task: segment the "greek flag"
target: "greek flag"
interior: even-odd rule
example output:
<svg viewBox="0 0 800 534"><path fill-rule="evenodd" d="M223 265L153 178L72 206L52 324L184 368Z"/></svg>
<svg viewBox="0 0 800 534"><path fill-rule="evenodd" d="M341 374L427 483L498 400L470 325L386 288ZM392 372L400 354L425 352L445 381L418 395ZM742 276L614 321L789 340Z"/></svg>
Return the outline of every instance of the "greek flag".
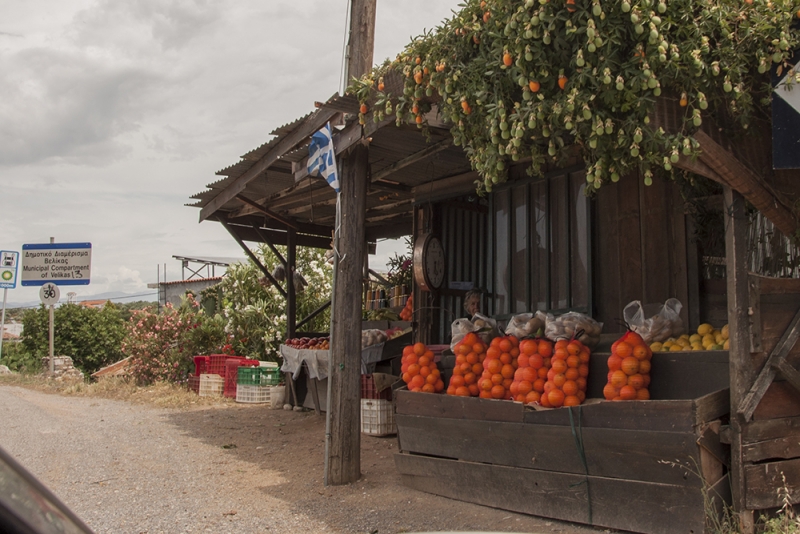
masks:
<svg viewBox="0 0 800 534"><path fill-rule="evenodd" d="M329 185L338 193L340 192L340 186L334 152L330 123L328 123L325 127L313 134L309 148L309 154L307 168L309 175L314 176L320 176L326 179Z"/></svg>

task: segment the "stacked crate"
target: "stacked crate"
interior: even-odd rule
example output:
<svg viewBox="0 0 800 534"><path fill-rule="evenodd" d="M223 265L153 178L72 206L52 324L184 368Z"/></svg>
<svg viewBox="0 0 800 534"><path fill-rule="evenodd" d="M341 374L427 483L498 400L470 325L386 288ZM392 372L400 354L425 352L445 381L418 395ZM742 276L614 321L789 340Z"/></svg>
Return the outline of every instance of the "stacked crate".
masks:
<svg viewBox="0 0 800 534"><path fill-rule="evenodd" d="M369 374L361 376L361 432L368 435L377 436L386 436L396 434L396 427L392 402L392 388L387 388L380 392L376 388L373 376Z"/></svg>
<svg viewBox="0 0 800 534"><path fill-rule="evenodd" d="M237 373L237 385L235 397L237 402L242 403L270 403L272 389L281 382L281 374L276 363L270 362L260 362L259 367L239 367Z"/></svg>

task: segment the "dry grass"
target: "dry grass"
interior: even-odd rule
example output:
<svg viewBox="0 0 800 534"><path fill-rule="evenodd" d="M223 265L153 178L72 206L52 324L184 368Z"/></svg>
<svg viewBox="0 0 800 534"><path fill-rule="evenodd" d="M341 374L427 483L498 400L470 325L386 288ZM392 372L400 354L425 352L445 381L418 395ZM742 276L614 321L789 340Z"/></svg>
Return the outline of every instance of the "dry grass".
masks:
<svg viewBox="0 0 800 534"><path fill-rule="evenodd" d="M214 406L223 407L234 405L234 400L220 397L201 397L181 386L162 382L147 386L139 386L130 381L118 377L105 378L95 382L57 382L39 375L12 374L14 375L0 375L0 385L17 386L53 394L71 396L103 398L130 402L164 408L186 410L202 407Z"/></svg>

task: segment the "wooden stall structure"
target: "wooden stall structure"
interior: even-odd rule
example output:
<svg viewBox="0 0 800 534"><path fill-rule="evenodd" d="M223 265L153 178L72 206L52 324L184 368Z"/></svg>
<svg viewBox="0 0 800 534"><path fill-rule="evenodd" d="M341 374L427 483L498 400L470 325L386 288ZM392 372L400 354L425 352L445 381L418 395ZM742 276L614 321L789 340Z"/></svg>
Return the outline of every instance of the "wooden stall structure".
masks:
<svg viewBox="0 0 800 534"><path fill-rule="evenodd" d="M591 401L579 408L539 411L515 403L398 391L395 401L400 450L395 461L403 482L417 489L475 503L588 524L648 533L703 531L710 509L732 502L746 530L752 527L754 511L780 506L778 488L788 487L790 503L800 503L800 345L800 279L774 279L749 273L760 269L748 259L750 220L744 206L747 201L780 232L789 236L798 228L796 215L786 206L800 195L798 172L770 170L767 134L739 141L727 140L709 120L697 135L702 157L695 161L683 157L678 166L722 184L720 221L725 237L721 278L709 281L703 271L703 249L697 244L695 223L676 183L657 180L647 188L639 175L626 176L587 199L582 164L578 158L537 178L527 177L524 161L510 169L508 182L483 198L475 195L476 174L434 107L428 117L427 139L415 125L395 126L393 117L383 122L358 123L359 104L353 97L335 95L310 114L274 131L275 138L219 173L225 177L194 197L202 219L220 221L246 250L245 241L328 247L336 216L336 193L323 181L306 175L308 137L329 121L334 127L334 149L340 157L357 150L369 168L363 207L342 217L363 218L364 241L409 235L416 239L432 234L442 240L446 261L444 282L438 291L414 290L414 340L432 344L449 341L449 325L461 312L466 284L483 288L485 313L501 318L532 310L583 311L604 323L608 342L620 335L622 309L629 301L662 302L674 296L683 303L683 323L693 330L705 317L727 319L731 334L730 351L657 354L654 358L652 400L617 403ZM605 379L603 346L593 356L588 397L598 399ZM678 127L675 99L663 97L654 120L667 130ZM387 76L387 92L402 94L402 78ZM362 285L351 282L346 291L363 295Z"/></svg>

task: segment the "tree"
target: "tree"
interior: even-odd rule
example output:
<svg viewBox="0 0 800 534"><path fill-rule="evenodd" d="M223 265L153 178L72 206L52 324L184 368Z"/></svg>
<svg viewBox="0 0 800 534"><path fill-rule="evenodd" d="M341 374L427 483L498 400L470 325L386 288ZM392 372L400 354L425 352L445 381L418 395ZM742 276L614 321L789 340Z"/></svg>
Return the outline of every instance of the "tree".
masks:
<svg viewBox="0 0 800 534"><path fill-rule="evenodd" d="M285 337L287 323L286 310L286 301L276 288L261 282L263 275L252 261L231 265L219 287L222 297L221 307L228 322L226 328L236 354L258 359L277 360L279 356L278 347ZM325 261L323 250L304 247L297 247L297 270L309 284L297 295L297 317L304 317L319 307L330 298L332 287L332 271ZM327 310L315 318L305 329L316 332L328 332L331 314ZM266 268L272 270L280 264L277 257L268 247L262 245L256 253ZM285 247L278 247L281 254L285 256Z"/></svg>
<svg viewBox="0 0 800 534"><path fill-rule="evenodd" d="M102 309L86 307L75 304L63 304L54 310L54 349L55 355L71 356L76 367L89 374L122 358L121 346L125 333L125 324L116 306L109 301ZM43 305L38 308L26 310L23 316L23 330L21 347L27 355L39 359L49 355L49 310Z"/></svg>

